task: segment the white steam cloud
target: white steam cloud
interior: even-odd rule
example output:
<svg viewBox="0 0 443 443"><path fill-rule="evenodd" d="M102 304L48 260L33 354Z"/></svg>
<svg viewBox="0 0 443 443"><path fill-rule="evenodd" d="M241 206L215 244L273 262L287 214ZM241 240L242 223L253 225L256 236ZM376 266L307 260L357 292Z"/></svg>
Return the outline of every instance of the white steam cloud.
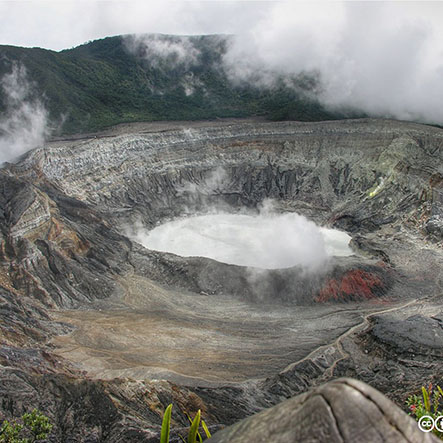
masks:
<svg viewBox="0 0 443 443"><path fill-rule="evenodd" d="M156 66L165 62L172 64L181 64L187 67L197 62L199 52L188 38L179 36L167 36L159 34L152 35L148 34L141 34L137 35L131 35L125 36L125 43L129 51L147 60L151 65Z"/></svg>
<svg viewBox="0 0 443 443"><path fill-rule="evenodd" d="M226 69L233 80L252 82L268 86L279 80L302 74L315 74L320 81L315 93L323 103L332 108L342 107L355 108L376 116L390 116L401 119L421 120L426 122L443 123L443 39L441 21L443 14L443 4L438 2L310 2L276 2L268 15L256 23L245 33L235 38L225 58Z"/></svg>
<svg viewBox="0 0 443 443"><path fill-rule="evenodd" d="M320 228L304 217L295 213L278 214L264 211L257 215L219 213L188 217L165 223L149 231L139 229L133 239L150 249L172 253L186 257L193 256L207 257L225 263L264 269L281 269L296 266L301 266L306 269L316 270L325 264L330 256L346 256L352 253L348 245L351 238L345 233L328 229Z"/></svg>
<svg viewBox="0 0 443 443"><path fill-rule="evenodd" d="M229 180L228 174L223 167L219 166L212 170L202 182L184 182L182 186L177 187L177 194L181 195L185 194L191 202L195 202L196 199L200 199L203 197L215 194L224 188ZM187 135L192 133L192 129L184 129L184 134Z"/></svg>
<svg viewBox="0 0 443 443"><path fill-rule="evenodd" d="M32 97L32 86L27 77L26 71L23 66L13 65L11 72L5 75L0 81L0 85L2 89L6 111L4 115L0 120L0 164L6 161L11 161L20 155L33 148L43 143L45 139L49 134L48 119L48 113L40 100Z"/></svg>

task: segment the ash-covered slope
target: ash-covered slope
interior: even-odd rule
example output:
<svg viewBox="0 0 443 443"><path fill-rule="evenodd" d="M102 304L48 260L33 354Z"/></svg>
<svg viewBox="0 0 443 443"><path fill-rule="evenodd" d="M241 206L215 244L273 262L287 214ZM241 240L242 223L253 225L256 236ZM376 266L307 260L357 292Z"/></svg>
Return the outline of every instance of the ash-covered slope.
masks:
<svg viewBox="0 0 443 443"><path fill-rule="evenodd" d="M384 120L358 120L310 124L294 123L221 122L216 124L172 124L161 129L143 125L91 138L53 142L26 155L17 165L9 165L0 172L1 292L4 319L0 325L2 348L4 414L15 415L37 404L55 420L57 439L88 438L92 441L133 441L155 435L163 408L172 400L182 412L191 413L200 408L211 425L227 424L338 375L350 375L367 381L400 402L425 380L441 377L441 336L413 335L405 342L404 319L418 331L440 326L442 263L441 239L443 132L436 128ZM247 208L253 210L270 197L278 211L298 211L319 223L344 229L353 236L354 257L334 258L320 273L306 273L299 269L258 271L201 258L186 258L147 250L127 237L140 224L148 228L173 217L217 208L232 212ZM179 413L176 424L187 425L186 415ZM109 405L99 415L94 410L97 403Z"/></svg>

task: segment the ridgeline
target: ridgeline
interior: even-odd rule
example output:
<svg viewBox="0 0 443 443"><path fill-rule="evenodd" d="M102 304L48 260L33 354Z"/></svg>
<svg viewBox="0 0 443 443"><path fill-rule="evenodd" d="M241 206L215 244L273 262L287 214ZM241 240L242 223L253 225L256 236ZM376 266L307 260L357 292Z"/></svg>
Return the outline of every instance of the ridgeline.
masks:
<svg viewBox="0 0 443 443"><path fill-rule="evenodd" d="M222 62L231 38L226 36L200 36L180 37L157 35L149 35L144 37L142 45L127 45L136 37L118 36L101 39L70 49L58 52L37 48L26 48L10 46L0 46L0 78L11 71L13 65L24 66L34 95L44 102L50 117L59 134L67 134L96 131L120 123L163 120L199 120L232 117L262 116L270 120L284 120L317 121L359 116L355 112L351 115L325 109L314 97L313 91L318 86L314 78L303 74L289 80L283 78L266 87L231 81ZM0 96L0 116L7 113L6 99L2 90ZM192 49L192 60L179 53L182 45Z"/></svg>

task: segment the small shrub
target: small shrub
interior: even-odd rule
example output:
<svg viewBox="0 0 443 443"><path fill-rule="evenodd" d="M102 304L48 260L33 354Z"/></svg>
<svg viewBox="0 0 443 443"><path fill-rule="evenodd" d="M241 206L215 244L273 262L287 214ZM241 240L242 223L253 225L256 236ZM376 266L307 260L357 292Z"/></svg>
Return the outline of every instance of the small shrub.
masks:
<svg viewBox="0 0 443 443"><path fill-rule="evenodd" d="M39 440L44 440L51 431L53 426L49 423L49 418L44 415L35 408L31 413L25 413L22 417L25 428L28 429L31 434L31 443Z"/></svg>
<svg viewBox="0 0 443 443"><path fill-rule="evenodd" d="M2 424L0 431L0 442L5 443L25 443L25 441L19 438L21 431L22 433L23 426L14 422L16 421L10 423L7 419Z"/></svg>
<svg viewBox="0 0 443 443"><path fill-rule="evenodd" d="M8 420L4 420L0 428L0 443L33 443L47 438L53 427L48 418L38 410L34 409L31 413L25 413L22 417L23 424L20 424L15 421L9 422Z"/></svg>

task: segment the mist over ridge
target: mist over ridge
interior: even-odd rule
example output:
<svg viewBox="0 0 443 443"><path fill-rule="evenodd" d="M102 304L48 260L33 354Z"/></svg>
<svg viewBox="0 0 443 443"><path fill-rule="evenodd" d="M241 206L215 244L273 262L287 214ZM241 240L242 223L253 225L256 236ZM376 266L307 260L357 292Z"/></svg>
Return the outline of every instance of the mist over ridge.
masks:
<svg viewBox="0 0 443 443"><path fill-rule="evenodd" d="M280 76L288 77L302 73L315 76L317 83L314 93L321 103L330 108L350 108L365 112L372 116L390 117L407 120L416 120L429 123L442 123L443 112L439 104L443 96L442 78L443 74L443 64L441 58L443 51L442 37L437 18L442 16L442 5L410 4L399 2L339 2L306 4L283 2L274 6L268 16L257 23L243 35L236 37L225 57L232 78L253 81L263 85L273 84Z"/></svg>
<svg viewBox="0 0 443 443"><path fill-rule="evenodd" d="M48 121L61 134L96 131L119 123L164 120L194 120L239 117L260 117L272 120L318 121L344 118L383 117L437 124L443 124L443 112L440 105L443 95L442 38L437 22L441 12L439 7L390 4L319 3L307 4L280 2L267 6L267 13L257 14L247 27L244 21L240 32L230 34L192 35L172 35L153 33L128 34L92 41L68 50L58 52L34 48L1 46L0 78L6 79L15 65L26 71L29 81L36 86L40 102L45 104ZM6 90L0 94L0 115L4 122L11 113ZM192 13L178 8L181 14L192 22ZM63 120L63 125L53 124Z"/></svg>

